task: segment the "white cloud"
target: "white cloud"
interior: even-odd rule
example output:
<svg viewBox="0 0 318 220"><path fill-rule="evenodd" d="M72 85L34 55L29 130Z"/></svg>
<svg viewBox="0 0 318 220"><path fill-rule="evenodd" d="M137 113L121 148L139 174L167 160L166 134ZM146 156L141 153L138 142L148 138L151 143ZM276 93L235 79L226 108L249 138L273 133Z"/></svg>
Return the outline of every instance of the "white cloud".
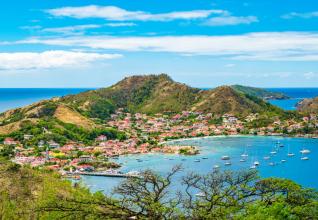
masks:
<svg viewBox="0 0 318 220"><path fill-rule="evenodd" d="M105 26L116 27L127 27L136 26L136 24L131 22L120 22L118 23L109 23L105 24Z"/></svg>
<svg viewBox="0 0 318 220"><path fill-rule="evenodd" d="M221 17L216 17L210 18L202 24L204 25L211 26L226 26L244 24L249 24L253 23L258 22L258 18L254 16L239 17L233 16L219 16Z"/></svg>
<svg viewBox="0 0 318 220"><path fill-rule="evenodd" d="M308 19L311 18L318 17L318 11L313 11L315 12L301 13L293 12L280 16L284 19L302 18Z"/></svg>
<svg viewBox="0 0 318 220"><path fill-rule="evenodd" d="M122 57L118 54L110 54L88 53L83 52L61 51L47 51L38 53L34 52L26 52L4 53L0 53L0 70L13 70L36 69L58 68L61 67L69 67L88 64L100 60L104 60L118 58Z"/></svg>
<svg viewBox="0 0 318 220"><path fill-rule="evenodd" d="M140 21L168 21L180 19L182 20L199 19L206 18L214 14L221 15L225 15L230 14L224 10L201 10L185 11L181 11L165 13L153 14L148 12L140 11L130 11L114 6L107 6L89 5L91 6L73 7L65 7L47 10L48 13L54 16L59 17L70 17L79 19L88 18L100 18L108 20L119 21L127 21L131 20Z"/></svg>
<svg viewBox="0 0 318 220"><path fill-rule="evenodd" d="M225 56L232 59L249 60L291 61L318 61L318 34L307 32L264 32L260 33L252 33L240 35L210 36L169 36L147 37L122 37L100 36L93 37L87 36L56 38L32 38L15 43L26 44L41 44L75 47L84 47L96 49L105 49L129 51L141 51L164 52L195 55Z"/></svg>
<svg viewBox="0 0 318 220"><path fill-rule="evenodd" d="M88 29L94 29L102 27L101 25L89 24L85 25L81 25L69 26L63 27L49 28L45 28L40 31L46 32L57 33L59 33L68 35L71 34L82 33L84 31Z"/></svg>

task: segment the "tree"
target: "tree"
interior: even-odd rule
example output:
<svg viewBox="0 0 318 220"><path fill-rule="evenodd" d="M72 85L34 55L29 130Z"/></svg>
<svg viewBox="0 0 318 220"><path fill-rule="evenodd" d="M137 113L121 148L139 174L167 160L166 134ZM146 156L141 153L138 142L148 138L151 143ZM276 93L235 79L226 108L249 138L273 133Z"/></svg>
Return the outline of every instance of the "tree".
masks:
<svg viewBox="0 0 318 220"><path fill-rule="evenodd" d="M130 210L131 213L135 213L137 217L141 218L157 220L166 219L176 219L180 217L180 213L178 211L178 205L180 205L181 197L177 195L176 197L168 193L172 183L172 178L181 170L181 166L175 166L166 176L161 176L149 170L143 172L140 178L130 178L115 188L114 192L119 195L119 200L123 207Z"/></svg>

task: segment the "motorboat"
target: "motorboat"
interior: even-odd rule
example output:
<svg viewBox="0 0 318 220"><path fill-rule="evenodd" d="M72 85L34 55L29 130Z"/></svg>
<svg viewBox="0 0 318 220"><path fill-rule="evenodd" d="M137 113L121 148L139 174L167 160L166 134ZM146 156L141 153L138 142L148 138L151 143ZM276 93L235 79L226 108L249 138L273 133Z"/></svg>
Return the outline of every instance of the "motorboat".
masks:
<svg viewBox="0 0 318 220"><path fill-rule="evenodd" d="M305 154L309 154L310 152L310 150L306 149L304 149L300 151L300 153Z"/></svg>
<svg viewBox="0 0 318 220"><path fill-rule="evenodd" d="M287 161L284 159L282 159L281 162L284 163Z"/></svg>
<svg viewBox="0 0 318 220"><path fill-rule="evenodd" d="M219 165L215 165L214 164L213 169L217 169L221 167Z"/></svg>
<svg viewBox="0 0 318 220"><path fill-rule="evenodd" d="M227 166L230 166L231 164L231 162L229 161L227 162L225 162L226 167Z"/></svg>
<svg viewBox="0 0 318 220"><path fill-rule="evenodd" d="M265 156L264 159L265 160L269 160L271 158L269 156Z"/></svg>
<svg viewBox="0 0 318 220"><path fill-rule="evenodd" d="M230 160L230 157L228 156L222 156L221 159L224 160Z"/></svg>
<svg viewBox="0 0 318 220"><path fill-rule="evenodd" d="M309 158L307 157L301 157L301 160L309 160Z"/></svg>

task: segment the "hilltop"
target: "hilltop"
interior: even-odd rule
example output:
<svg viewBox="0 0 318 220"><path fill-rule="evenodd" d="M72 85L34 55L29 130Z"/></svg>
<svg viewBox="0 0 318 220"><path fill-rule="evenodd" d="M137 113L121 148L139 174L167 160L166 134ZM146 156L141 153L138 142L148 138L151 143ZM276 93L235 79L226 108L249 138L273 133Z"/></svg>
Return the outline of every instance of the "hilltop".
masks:
<svg viewBox="0 0 318 220"><path fill-rule="evenodd" d="M230 87L239 92L240 92L253 96L255 96L266 100L271 99L288 99L291 97L289 97L283 93L277 92L273 92L265 89L253 87L238 85L233 85Z"/></svg>

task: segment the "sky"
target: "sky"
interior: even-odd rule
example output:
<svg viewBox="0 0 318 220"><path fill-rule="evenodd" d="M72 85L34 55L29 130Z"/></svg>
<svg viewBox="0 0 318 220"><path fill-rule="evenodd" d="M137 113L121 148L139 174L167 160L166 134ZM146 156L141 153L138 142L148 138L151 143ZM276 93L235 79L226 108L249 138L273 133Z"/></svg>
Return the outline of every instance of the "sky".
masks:
<svg viewBox="0 0 318 220"><path fill-rule="evenodd" d="M0 88L61 88L80 87L89 88L106 87L129 75L154 74L167 73L175 80L195 87L210 88L222 85L238 84L261 87L318 87L318 0L312 0L166 0L46 0L42 1L34 0L13 0L0 3Z"/></svg>

